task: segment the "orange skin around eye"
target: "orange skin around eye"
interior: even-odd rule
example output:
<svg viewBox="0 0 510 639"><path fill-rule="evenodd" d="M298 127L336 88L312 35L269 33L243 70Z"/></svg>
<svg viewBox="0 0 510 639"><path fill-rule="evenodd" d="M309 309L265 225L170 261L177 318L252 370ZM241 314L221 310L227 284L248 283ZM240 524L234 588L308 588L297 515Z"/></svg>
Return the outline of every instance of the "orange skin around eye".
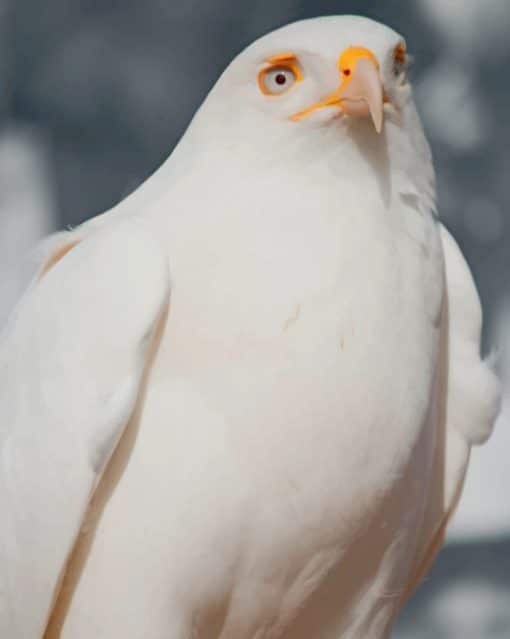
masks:
<svg viewBox="0 0 510 639"><path fill-rule="evenodd" d="M268 66L261 70L258 75L258 84L259 88L264 95L273 96L281 95L287 91L276 94L270 92L263 81L268 72L279 68L291 70L296 78L296 82L300 82L303 78L302 72L298 64L297 57L291 52L284 53L278 54L267 59Z"/></svg>
<svg viewBox="0 0 510 639"><path fill-rule="evenodd" d="M401 44L396 47L394 56L395 62L402 66L406 64L407 55L406 48L404 44Z"/></svg>

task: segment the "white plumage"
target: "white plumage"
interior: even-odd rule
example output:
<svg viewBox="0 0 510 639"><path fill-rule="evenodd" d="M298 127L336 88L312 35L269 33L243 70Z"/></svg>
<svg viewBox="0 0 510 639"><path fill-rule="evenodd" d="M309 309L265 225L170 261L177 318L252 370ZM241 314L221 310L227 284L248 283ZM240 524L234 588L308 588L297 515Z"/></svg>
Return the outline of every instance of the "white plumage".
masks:
<svg viewBox="0 0 510 639"><path fill-rule="evenodd" d="M298 22L264 37L241 54L219 80L171 158L139 191L108 213L51 241L41 272L11 318L0 343L1 530L0 635L14 639L146 639L387 638L396 614L439 548L444 527L459 496L471 445L488 437L498 407L498 384L479 356L481 312L471 276L456 245L434 216L433 167L401 62L401 37L386 27L355 16ZM280 95L265 95L256 76L291 54L298 82ZM354 47L351 90L337 89L343 68L338 56ZM372 123L376 80L385 98L383 132L378 136Z"/></svg>

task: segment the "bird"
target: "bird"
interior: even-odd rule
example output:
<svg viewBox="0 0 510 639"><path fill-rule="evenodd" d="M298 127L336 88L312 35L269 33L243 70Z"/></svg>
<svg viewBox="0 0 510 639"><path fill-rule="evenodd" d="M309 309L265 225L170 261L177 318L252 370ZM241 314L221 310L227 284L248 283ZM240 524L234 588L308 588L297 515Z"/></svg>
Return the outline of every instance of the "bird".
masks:
<svg viewBox="0 0 510 639"><path fill-rule="evenodd" d="M317 17L292 23L259 38L238 55L219 78L170 157L140 188L111 210L45 241L38 271L4 328L0 341L0 563L0 636L12 639L311 639L387 639L402 607L432 565L461 494L471 447L488 439L499 408L499 382L480 352L481 306L472 276L458 245L438 218L432 157L412 96L406 41L390 27L361 16Z"/></svg>

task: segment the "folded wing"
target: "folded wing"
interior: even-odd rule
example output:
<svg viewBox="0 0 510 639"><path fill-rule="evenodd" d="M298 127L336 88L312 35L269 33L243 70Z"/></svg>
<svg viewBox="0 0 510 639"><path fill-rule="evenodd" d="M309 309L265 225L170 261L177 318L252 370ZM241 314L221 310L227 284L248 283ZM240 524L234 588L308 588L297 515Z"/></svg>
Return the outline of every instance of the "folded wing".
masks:
<svg viewBox="0 0 510 639"><path fill-rule="evenodd" d="M102 228L83 237L78 233L61 235L41 271L40 278L31 287L11 317L0 340L0 636L12 639L39 639L43 634L64 570L95 488L136 405L157 329L168 306L170 289L166 254L143 222L132 218Z"/></svg>
<svg viewBox="0 0 510 639"><path fill-rule="evenodd" d="M491 434L500 406L500 385L492 370L480 356L482 317L480 302L471 273L457 244L446 229L442 226L441 233L445 265L446 293L441 365L438 374L438 393L439 397L436 452L434 474L436 481L431 487L429 503L421 533L416 562L404 599L411 594L430 568L442 545L448 524L460 499L468 464L471 447L484 442Z"/></svg>

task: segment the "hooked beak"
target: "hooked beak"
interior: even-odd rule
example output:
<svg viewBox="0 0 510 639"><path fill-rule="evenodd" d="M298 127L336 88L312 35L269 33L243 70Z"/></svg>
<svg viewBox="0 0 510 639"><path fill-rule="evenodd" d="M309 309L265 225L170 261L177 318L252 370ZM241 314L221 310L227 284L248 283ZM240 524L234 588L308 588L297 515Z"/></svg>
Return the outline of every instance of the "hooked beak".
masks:
<svg viewBox="0 0 510 639"><path fill-rule="evenodd" d="M340 57L338 65L342 76L342 81L338 89L328 97L291 116L294 121L300 120L317 110L326 107L339 107L344 114L356 117L371 117L377 133L381 132L383 123L384 105L384 92L379 70L379 66L376 58L369 50L358 47L350 47Z"/></svg>
<svg viewBox="0 0 510 639"><path fill-rule="evenodd" d="M371 116L373 122L377 133L381 133L383 120L383 105L384 103L382 83L380 79L379 72L373 61L367 58L362 58L357 61L356 68L351 79L344 88L340 87L338 95L339 101L339 105L346 114L361 117L366 117Z"/></svg>

